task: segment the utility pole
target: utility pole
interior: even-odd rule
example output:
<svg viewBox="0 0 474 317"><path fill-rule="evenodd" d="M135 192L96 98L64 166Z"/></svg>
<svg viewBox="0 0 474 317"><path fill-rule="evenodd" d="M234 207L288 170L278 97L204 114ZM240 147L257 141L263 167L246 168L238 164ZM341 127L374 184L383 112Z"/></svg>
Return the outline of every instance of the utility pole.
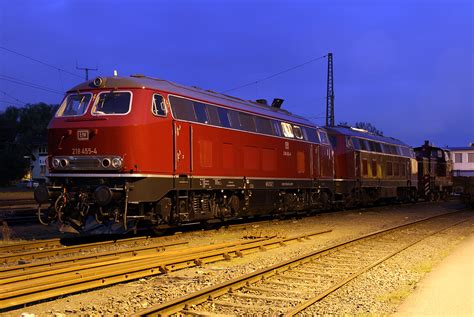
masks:
<svg viewBox="0 0 474 317"><path fill-rule="evenodd" d="M97 71L98 69L96 65L96 68L80 67L79 68L76 61L76 69L79 70L84 70L85 72L85 80L87 81L89 78L89 73L90 69L92 71Z"/></svg>
<svg viewBox="0 0 474 317"><path fill-rule="evenodd" d="M331 127L335 125L334 106L334 94L333 71L333 54L329 52L327 56L328 60L327 82L327 86L326 109L326 126L331 126Z"/></svg>

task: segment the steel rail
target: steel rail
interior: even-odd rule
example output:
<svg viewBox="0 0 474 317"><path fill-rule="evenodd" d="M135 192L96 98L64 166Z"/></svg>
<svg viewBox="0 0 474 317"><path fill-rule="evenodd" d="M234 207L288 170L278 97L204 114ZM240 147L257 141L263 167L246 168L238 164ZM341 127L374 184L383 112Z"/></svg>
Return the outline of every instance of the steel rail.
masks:
<svg viewBox="0 0 474 317"><path fill-rule="evenodd" d="M422 219L406 224L400 225L370 233L357 238L353 239L311 252L300 257L283 262L240 277L202 290L157 306L148 309L137 313L137 316L167 316L175 314L184 313L184 315L193 315L202 313L190 309L192 306L202 304L210 300L216 303L214 299L226 294L232 295L234 291L251 285L258 282L265 281L272 277L280 274L302 264L308 264L318 258L321 258L334 252L346 248L351 244L356 244L362 241L369 241L374 238L382 236L423 223L427 223L434 219L444 217L460 212L456 211ZM348 282L344 280L336 285L331 289L327 290L326 295ZM372 263L372 267L382 262L385 257ZM258 307L243 307L240 305L241 308L252 308L258 311ZM329 272L325 272L326 275L334 275L334 273ZM309 299L306 304L311 305L312 303ZM350 277L354 278L357 276L352 273ZM364 271L360 269L360 275ZM309 276L306 280L312 280ZM369 269L368 266L363 269ZM290 297L286 300L292 300ZM442 230L448 229L444 227ZM297 300L302 302L302 299ZM276 298L269 298L274 300Z"/></svg>
<svg viewBox="0 0 474 317"><path fill-rule="evenodd" d="M161 237L155 238L147 236L145 237L136 237L127 239L115 240L110 240L70 246L58 245L50 249L40 250L32 250L24 252L13 253L9 254L0 254L0 264L6 264L18 261L19 260L35 260L48 257L64 255L72 253L82 252L101 247L112 245L119 245L133 243L137 243L146 241L150 241L162 239Z"/></svg>
<svg viewBox="0 0 474 317"><path fill-rule="evenodd" d="M61 239L57 238L59 239L53 239L41 240L29 242L14 243L0 246L0 253L22 252L28 250L30 250L36 248L48 248L52 247L61 246Z"/></svg>
<svg viewBox="0 0 474 317"><path fill-rule="evenodd" d="M35 279L24 281L17 283L5 284L0 286L0 309L4 310L10 307L86 290L149 276L200 265L216 261L227 260L270 247L279 247L290 241L300 241L319 234L330 232L332 230L327 230L286 238L274 238L257 242L253 241L243 244L240 240L238 245L231 246L214 250L199 250L193 253L191 248L188 254L183 252L165 257L152 256L130 261L121 261L107 265L87 268L79 271L39 278L35 283Z"/></svg>
<svg viewBox="0 0 474 317"><path fill-rule="evenodd" d="M76 267L83 267L84 265L93 264L109 261L118 260L124 258L131 259L135 258L136 259L146 256L150 257L158 253L163 255L173 251L183 250L185 249L174 249L171 251L167 249L171 247L187 245L187 241L180 241L164 244L152 244L148 246L130 249L102 252L71 257L54 259L52 261L13 266L7 267L0 271L0 285L10 283L10 279L14 278L16 280L28 279L45 275L50 275L57 270L63 269L72 270Z"/></svg>
<svg viewBox="0 0 474 317"><path fill-rule="evenodd" d="M17 281L45 276L53 276L56 272L63 273L85 268L89 265L96 266L100 266L102 262L107 262L108 264L119 263L133 260L154 257L160 252L161 258L181 255L185 252L190 252L190 247L167 250L166 248L172 246L181 246L189 243L186 241L165 244L158 244L123 250L111 251L98 253L70 258L61 258L45 263L32 263L28 265L21 265L10 267L0 272L0 285L10 283L12 278ZM269 240L274 237L256 239L251 241L237 241L192 248L192 252L203 252L211 250L216 250L229 247L234 246Z"/></svg>

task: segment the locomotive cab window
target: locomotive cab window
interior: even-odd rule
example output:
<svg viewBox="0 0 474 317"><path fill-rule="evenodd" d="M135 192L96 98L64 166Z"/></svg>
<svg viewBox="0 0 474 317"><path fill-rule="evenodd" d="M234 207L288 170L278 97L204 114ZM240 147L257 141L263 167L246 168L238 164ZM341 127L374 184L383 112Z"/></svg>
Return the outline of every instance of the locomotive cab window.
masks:
<svg viewBox="0 0 474 317"><path fill-rule="evenodd" d="M66 97L63 102L56 115L57 117L70 116L79 116L84 114L87 109L91 99L92 95L91 93L85 93L83 94L71 94Z"/></svg>
<svg viewBox="0 0 474 317"><path fill-rule="evenodd" d="M162 96L158 94L154 94L153 97L152 106L152 110L153 114L157 116L161 116L165 117L167 113L166 110L165 104Z"/></svg>
<svg viewBox="0 0 474 317"><path fill-rule="evenodd" d="M92 111L92 114L97 115L103 115L107 114L112 115L121 115L129 113L130 110L132 97L131 92L117 91L113 91L109 92L100 92L97 98L96 102Z"/></svg>

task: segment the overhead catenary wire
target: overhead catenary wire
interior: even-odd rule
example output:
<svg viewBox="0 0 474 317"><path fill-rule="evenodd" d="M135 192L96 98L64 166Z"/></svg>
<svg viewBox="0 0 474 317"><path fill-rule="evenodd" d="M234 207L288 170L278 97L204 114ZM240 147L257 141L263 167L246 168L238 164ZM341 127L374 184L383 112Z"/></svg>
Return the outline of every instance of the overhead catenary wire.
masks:
<svg viewBox="0 0 474 317"><path fill-rule="evenodd" d="M0 94L1 92L4 96L9 97L16 101L17 102L22 104L26 104L27 103L13 96L5 91L1 90L0 89Z"/></svg>
<svg viewBox="0 0 474 317"><path fill-rule="evenodd" d="M13 101L8 100L0 99L0 103L3 103L14 106L24 106L24 104Z"/></svg>
<svg viewBox="0 0 474 317"><path fill-rule="evenodd" d="M62 95L64 95L64 93L60 91L44 86L29 82L19 79L9 76L0 74L0 80L2 80L6 81L20 85L41 90L48 92L57 94Z"/></svg>
<svg viewBox="0 0 474 317"><path fill-rule="evenodd" d="M55 69L61 72L63 72L72 76L74 76L82 79L82 76L60 68L50 64L37 59L26 55L15 51L5 47L1 46L0 45L0 49L25 58L36 62L48 67Z"/></svg>
<svg viewBox="0 0 474 317"><path fill-rule="evenodd" d="M311 63L322 59L327 57L327 55L323 55L316 58L314 58L305 62L294 66L284 70L273 74L261 79L244 84L224 91L221 93L226 93L243 88L247 87L251 85L257 84L260 82L273 78L277 76L301 67Z"/></svg>

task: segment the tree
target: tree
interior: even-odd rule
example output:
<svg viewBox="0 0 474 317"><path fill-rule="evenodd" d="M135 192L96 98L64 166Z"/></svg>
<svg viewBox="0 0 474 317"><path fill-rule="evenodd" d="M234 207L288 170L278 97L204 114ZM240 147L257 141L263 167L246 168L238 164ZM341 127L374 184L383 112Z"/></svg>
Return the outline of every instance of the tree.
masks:
<svg viewBox="0 0 474 317"><path fill-rule="evenodd" d="M356 122L355 127L361 129L367 130L367 131L380 136L383 136L383 132L379 130L373 125L371 123L365 122Z"/></svg>
<svg viewBox="0 0 474 317"><path fill-rule="evenodd" d="M44 103L39 103L35 104L29 104L22 108L9 107L2 113L0 113L0 185L7 185L12 181L17 180L24 176L28 168L28 161L23 156L31 156L32 146L41 142L46 142L47 138L47 126L57 109L58 105L48 105Z"/></svg>

